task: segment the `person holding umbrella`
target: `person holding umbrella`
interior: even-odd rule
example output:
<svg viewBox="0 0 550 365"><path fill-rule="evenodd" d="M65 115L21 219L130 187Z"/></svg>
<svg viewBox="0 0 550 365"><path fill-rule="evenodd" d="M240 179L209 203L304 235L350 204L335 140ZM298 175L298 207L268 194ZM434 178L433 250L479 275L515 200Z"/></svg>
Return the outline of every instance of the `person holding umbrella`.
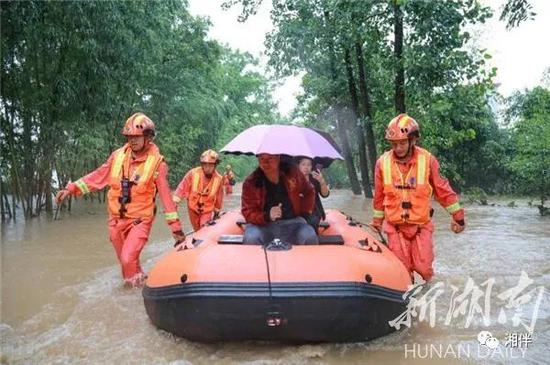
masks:
<svg viewBox="0 0 550 365"><path fill-rule="evenodd" d="M291 164L281 163L279 155L263 153L257 156L259 166L244 182L241 202L243 215L247 223L242 243L249 244L266 244L277 238L284 242L296 244L318 244L318 239L316 233L306 220L313 212L315 201L315 192L314 188L297 168Z"/></svg>
<svg viewBox="0 0 550 365"><path fill-rule="evenodd" d="M240 133L220 151L237 155L253 155L257 157L259 166L243 183L241 200L242 206L242 213L247 223L243 239L243 243L258 244L266 244L277 238L288 243L301 244L318 244L318 238L313 228L307 222L315 208L315 189L295 165L281 161L281 155L293 157L300 156L320 159L325 166L335 159L343 160L335 143L329 135L307 128L291 125L282 125L273 124L254 126Z"/></svg>

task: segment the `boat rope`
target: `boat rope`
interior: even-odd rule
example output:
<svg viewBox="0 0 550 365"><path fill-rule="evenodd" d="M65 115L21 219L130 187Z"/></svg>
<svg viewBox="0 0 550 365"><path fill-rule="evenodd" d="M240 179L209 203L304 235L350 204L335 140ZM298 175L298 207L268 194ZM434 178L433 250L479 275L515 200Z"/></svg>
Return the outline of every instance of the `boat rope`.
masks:
<svg viewBox="0 0 550 365"><path fill-rule="evenodd" d="M267 273L268 283L269 293L269 297L270 303L272 300L272 288L270 274L269 260L268 259L266 245L264 245L263 248L266 263Z"/></svg>
<svg viewBox="0 0 550 365"><path fill-rule="evenodd" d="M374 228L369 224L361 222L356 220L352 217L342 212L342 214L346 215L346 220L350 221L350 223L359 224L360 226L364 226L368 228L373 231L376 231L378 234L382 243L386 246L388 246L387 242L380 230Z"/></svg>

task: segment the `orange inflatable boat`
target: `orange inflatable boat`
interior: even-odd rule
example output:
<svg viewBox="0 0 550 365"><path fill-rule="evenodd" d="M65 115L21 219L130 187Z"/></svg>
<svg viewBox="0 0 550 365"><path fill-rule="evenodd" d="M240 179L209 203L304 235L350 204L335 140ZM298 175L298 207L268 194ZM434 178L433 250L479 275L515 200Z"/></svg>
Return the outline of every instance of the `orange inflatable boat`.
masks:
<svg viewBox="0 0 550 365"><path fill-rule="evenodd" d="M275 240L266 246L241 244L245 221L239 212L228 212L212 224L201 229L161 258L150 272L143 293L146 312L157 327L181 337L196 341L277 340L295 342L353 342L369 340L389 333L395 330L387 323L407 309L404 294L411 282L411 278L402 263L382 244L350 217L339 212L328 210L326 220L319 230L319 245L295 246Z"/></svg>

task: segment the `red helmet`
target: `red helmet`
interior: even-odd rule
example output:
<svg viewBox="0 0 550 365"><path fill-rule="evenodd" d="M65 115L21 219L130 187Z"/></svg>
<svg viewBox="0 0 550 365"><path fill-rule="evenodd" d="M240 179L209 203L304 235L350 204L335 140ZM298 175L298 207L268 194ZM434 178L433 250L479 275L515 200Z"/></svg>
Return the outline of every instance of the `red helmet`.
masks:
<svg viewBox="0 0 550 365"><path fill-rule="evenodd" d="M391 141L396 141L401 140L408 139L412 137L420 137L419 126L417 122L412 118L407 115L408 114L403 113L391 120L386 129L385 135L385 139Z"/></svg>
<svg viewBox="0 0 550 365"><path fill-rule="evenodd" d="M122 134L126 136L138 136L147 135L154 136L155 132L155 126L152 120L143 113L135 113L127 119L124 126L122 130Z"/></svg>
<svg viewBox="0 0 550 365"><path fill-rule="evenodd" d="M200 161L202 163L211 163L216 164L219 162L219 158L218 153L211 149L205 151L201 154Z"/></svg>

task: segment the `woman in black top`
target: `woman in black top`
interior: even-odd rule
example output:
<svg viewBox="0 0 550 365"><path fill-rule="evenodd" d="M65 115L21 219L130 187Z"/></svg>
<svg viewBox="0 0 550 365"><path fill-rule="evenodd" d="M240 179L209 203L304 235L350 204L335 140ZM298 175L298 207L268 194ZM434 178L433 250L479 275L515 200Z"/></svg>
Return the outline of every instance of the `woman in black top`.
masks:
<svg viewBox="0 0 550 365"><path fill-rule="evenodd" d="M329 188L323 176L320 171L319 164L314 170L313 165L313 160L308 157L298 157L296 160L299 169L306 177L314 187L316 191L315 206L313 213L308 222L317 232L319 223L320 221L325 219L325 212L320 197L326 198L329 196L330 192Z"/></svg>

